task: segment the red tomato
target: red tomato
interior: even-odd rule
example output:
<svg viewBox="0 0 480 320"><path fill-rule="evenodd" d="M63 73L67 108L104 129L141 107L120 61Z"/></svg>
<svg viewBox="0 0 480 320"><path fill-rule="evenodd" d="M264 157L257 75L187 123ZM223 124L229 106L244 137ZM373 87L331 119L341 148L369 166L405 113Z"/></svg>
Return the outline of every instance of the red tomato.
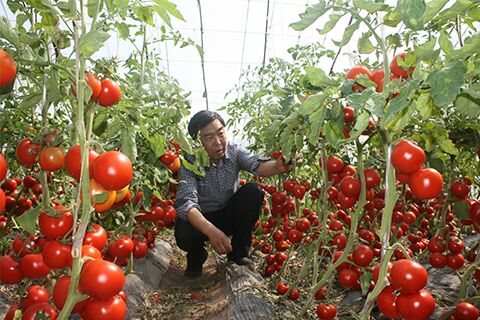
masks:
<svg viewBox="0 0 480 320"><path fill-rule="evenodd" d="M169 165L179 156L175 153L170 151L167 151L161 155L159 159L162 163L168 166Z"/></svg>
<svg viewBox="0 0 480 320"><path fill-rule="evenodd" d="M12 256L8 255L0 257L0 282L7 284L16 284L20 282L24 277L19 264Z"/></svg>
<svg viewBox="0 0 480 320"><path fill-rule="evenodd" d="M407 140L402 140L396 144L392 151L391 156L391 160L393 167L402 173L407 174L412 174L420 169L425 161L426 157L423 149L419 147L412 142Z"/></svg>
<svg viewBox="0 0 480 320"><path fill-rule="evenodd" d="M53 287L52 299L55 305L59 309L63 309L68 296L68 293L71 280L70 276L61 276L56 282L54 288ZM83 301L76 304L71 313L77 313L81 311L85 307L86 301Z"/></svg>
<svg viewBox="0 0 480 320"><path fill-rule="evenodd" d="M7 162L6 161L3 155L4 154L0 154L0 182L4 180L7 174L8 168Z"/></svg>
<svg viewBox="0 0 480 320"><path fill-rule="evenodd" d="M396 298L394 294L393 289L389 287L384 288L377 297L376 303L380 311L385 317L392 318L397 318L400 316L399 315L396 309Z"/></svg>
<svg viewBox="0 0 480 320"><path fill-rule="evenodd" d="M67 267L71 254L71 247L55 240L50 240L44 245L42 249L42 257L44 262L46 266L52 269L61 269Z"/></svg>
<svg viewBox="0 0 480 320"><path fill-rule="evenodd" d="M327 160L327 171L330 173L337 173L342 172L342 171L344 167L344 163L342 159L338 157L334 156L329 156Z"/></svg>
<svg viewBox="0 0 480 320"><path fill-rule="evenodd" d="M0 213L2 213L4 211L6 203L6 196L4 191L0 187Z"/></svg>
<svg viewBox="0 0 480 320"><path fill-rule="evenodd" d="M353 197L347 197L343 192L339 192L337 198L339 205L340 203L341 208L345 210L354 207L355 203L357 202L357 198Z"/></svg>
<svg viewBox="0 0 480 320"><path fill-rule="evenodd" d="M2 87L6 85L11 83L14 79L16 75L17 70L17 66L16 63L12 57L5 51L0 49L0 70L2 70L2 72L0 72L0 87Z"/></svg>
<svg viewBox="0 0 480 320"><path fill-rule="evenodd" d="M470 303L464 301L457 304L453 314L455 319L468 320L477 320L479 316L479 312L477 308L473 305Z"/></svg>
<svg viewBox="0 0 480 320"><path fill-rule="evenodd" d="M33 285L28 288L26 297L21 303L22 309L25 310L30 306L36 303L47 302L48 302L49 298L49 294L46 288L42 286L38 285Z"/></svg>
<svg viewBox="0 0 480 320"><path fill-rule="evenodd" d="M48 240L57 239L63 238L66 234L70 232L73 226L73 215L71 211L66 210L66 208L62 206L55 206L54 209L61 212L58 217L51 216L44 212L41 213L39 217L38 223L40 231L43 233Z"/></svg>
<svg viewBox="0 0 480 320"><path fill-rule="evenodd" d="M85 263L82 269L79 283L81 288L93 298L105 300L110 299L121 291L125 282L125 277L121 269L116 264L103 260L90 260Z"/></svg>
<svg viewBox="0 0 480 320"><path fill-rule="evenodd" d="M383 92L384 73L384 69L380 69L373 72L371 80L376 83L377 87L376 91L380 93L381 92Z"/></svg>
<svg viewBox="0 0 480 320"><path fill-rule="evenodd" d="M298 289L294 288L290 291L289 297L288 295L288 299L294 301L298 299L300 294Z"/></svg>
<svg viewBox="0 0 480 320"><path fill-rule="evenodd" d="M174 207L170 205L169 205L165 208L164 213L162 219L165 223L169 223L173 222L176 218L176 211Z"/></svg>
<svg viewBox="0 0 480 320"><path fill-rule="evenodd" d="M70 176L78 181L80 179L81 171L81 150L80 145L75 145L70 148L65 157L65 168ZM89 147L89 157L88 161L89 167L89 176L93 178L93 164L95 160L99 155L96 151Z"/></svg>
<svg viewBox="0 0 480 320"><path fill-rule="evenodd" d="M86 303L84 309L80 313L81 317L85 320L121 320L125 319L126 313L126 305L124 300L119 296L117 295L107 300L101 300L89 299Z"/></svg>
<svg viewBox="0 0 480 320"><path fill-rule="evenodd" d="M367 189L369 189L374 188L380 184L381 180L381 176L378 171L372 168L366 168L364 171L365 181L366 179L366 185Z"/></svg>
<svg viewBox="0 0 480 320"><path fill-rule="evenodd" d="M287 236L288 240L289 240L293 243L298 243L302 240L303 236L303 233L296 229L292 229L287 232Z"/></svg>
<svg viewBox="0 0 480 320"><path fill-rule="evenodd" d="M65 156L63 152L60 148L54 147L48 147L42 149L39 154L39 161L40 165L43 170L52 172L61 169L64 165Z"/></svg>
<svg viewBox="0 0 480 320"><path fill-rule="evenodd" d="M417 292L425 286L428 280L428 274L425 268L420 264L414 261L406 259L401 259L394 262L390 273L391 283L395 288L399 288L403 294L412 294Z"/></svg>
<svg viewBox="0 0 480 320"><path fill-rule="evenodd" d="M107 190L118 190L123 188L131 182L133 175L132 163L128 157L119 151L109 151L98 156L93 165L94 169L94 179Z"/></svg>
<svg viewBox="0 0 480 320"><path fill-rule="evenodd" d="M345 288L352 288L358 286L360 277L358 272L356 270L352 269L343 269L339 271L338 276L338 280L341 286Z"/></svg>
<svg viewBox="0 0 480 320"><path fill-rule="evenodd" d="M41 149L41 145L39 144L32 143L30 139L28 138L24 138L18 145L16 149L16 156L19 163L27 167L31 166L37 162L37 156L39 152Z"/></svg>
<svg viewBox="0 0 480 320"><path fill-rule="evenodd" d="M448 260L446 256L445 256L440 252L434 252L430 255L429 259L429 263L435 268L439 269L444 268L447 264Z"/></svg>
<svg viewBox="0 0 480 320"><path fill-rule="evenodd" d="M353 124L354 122L354 108L350 106L345 106L343 109L344 118L344 122L347 124Z"/></svg>
<svg viewBox="0 0 480 320"><path fill-rule="evenodd" d="M92 224L89 229L91 229L91 231L87 231L85 234L83 242L84 245L89 244L95 247L101 252L104 248L106 244L107 240L107 234L104 228L100 225L96 224Z"/></svg>
<svg viewBox="0 0 480 320"><path fill-rule="evenodd" d="M374 256L373 251L369 246L365 245L361 245L354 249L354 250L352 254L353 261L358 265L364 267L370 264L373 259Z"/></svg>
<svg viewBox="0 0 480 320"><path fill-rule="evenodd" d="M115 257L119 259L124 259L129 258L134 249L134 243L130 237L126 236L122 236L117 240L111 243L108 247L108 249L110 256Z"/></svg>
<svg viewBox="0 0 480 320"><path fill-rule="evenodd" d="M49 320L53 320L57 319L58 315L58 313L57 309L53 306L45 302L41 302L43 303L37 303L32 305L25 310L23 314L22 320L36 320L41 318L37 316L38 313L38 315L42 314L43 317L40 319Z"/></svg>
<svg viewBox="0 0 480 320"><path fill-rule="evenodd" d="M404 62L406 57L406 52L404 52L397 54L392 60L390 65L390 69L393 75L399 78L405 78L405 79L411 76L414 70L414 67L410 67L408 71L408 72L398 65L398 59L400 59Z"/></svg>
<svg viewBox="0 0 480 320"><path fill-rule="evenodd" d="M422 200L436 198L441 193L443 186L443 179L441 174L437 170L430 168L421 169L416 172L410 176L409 183L410 188L414 196L418 199Z"/></svg>
<svg viewBox="0 0 480 320"><path fill-rule="evenodd" d="M50 273L51 269L44 264L43 258L41 253L31 253L33 254L28 254L23 257L20 262L20 268L23 274L27 277L31 279L37 279L45 277Z"/></svg>
<svg viewBox="0 0 480 320"><path fill-rule="evenodd" d="M435 308L435 300L428 291L423 289L415 293L411 294L400 293L396 300L396 309L399 315L405 319L426 320L432 315Z"/></svg>
<svg viewBox="0 0 480 320"><path fill-rule="evenodd" d="M460 181L453 181L450 187L451 194L455 196L460 199L463 199L467 197L469 192L470 191L468 186L462 182Z"/></svg>
<svg viewBox="0 0 480 320"><path fill-rule="evenodd" d="M101 81L101 90L99 95L98 96L97 101L101 106L105 107L109 107L115 104L120 100L121 96L121 90L119 86L116 82L113 81L108 79L106 79Z"/></svg>
<svg viewBox="0 0 480 320"><path fill-rule="evenodd" d="M326 320L332 320L335 318L337 311L335 306L331 304L327 305L328 304L319 304L316 309L316 313L319 319Z"/></svg>
<svg viewBox="0 0 480 320"><path fill-rule="evenodd" d="M371 71L367 68L363 66L356 66L354 67L348 71L345 78L348 80L354 80L356 79L358 75L365 74L370 79L372 79L373 75Z"/></svg>
<svg viewBox="0 0 480 320"><path fill-rule="evenodd" d="M360 192L361 186L361 184L359 180L350 176L346 176L341 180L340 185L340 187L343 194L348 197L353 198L357 198Z"/></svg>
<svg viewBox="0 0 480 320"><path fill-rule="evenodd" d="M134 241L133 257L136 259L140 259L144 257L145 257L148 252L148 245L146 241L146 240L141 241L135 240Z"/></svg>
<svg viewBox="0 0 480 320"><path fill-rule="evenodd" d="M102 84L101 82L94 74L90 73L86 73L86 80L88 85L91 89L92 90L92 94L90 100L94 100L100 95L102 88Z"/></svg>
<svg viewBox="0 0 480 320"><path fill-rule="evenodd" d="M451 268L455 270L457 270L461 268L464 264L464 262L465 260L463 255L461 254L453 254L447 256L447 265Z"/></svg>
<svg viewBox="0 0 480 320"><path fill-rule="evenodd" d="M282 282L279 282L277 285L276 289L277 289L278 294L283 295L288 291L289 288L290 287Z"/></svg>
<svg viewBox="0 0 480 320"><path fill-rule="evenodd" d="M181 166L181 161L179 157L175 158L173 162L169 165L168 164L168 168L172 173L176 173L179 170Z"/></svg>
<svg viewBox="0 0 480 320"><path fill-rule="evenodd" d="M18 303L17 302L13 302L13 303L10 307L5 315L5 316L4 320L13 320L15 316L16 311L21 309Z"/></svg>

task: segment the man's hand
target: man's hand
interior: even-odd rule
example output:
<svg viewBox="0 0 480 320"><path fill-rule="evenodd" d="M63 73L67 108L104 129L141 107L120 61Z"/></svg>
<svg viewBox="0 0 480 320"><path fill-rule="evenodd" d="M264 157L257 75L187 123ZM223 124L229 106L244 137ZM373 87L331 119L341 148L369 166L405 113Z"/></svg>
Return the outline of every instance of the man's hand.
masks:
<svg viewBox="0 0 480 320"><path fill-rule="evenodd" d="M285 159L283 156L279 156L275 161L276 161L275 165L279 173L286 173L292 171L293 167L293 165L291 164L286 164Z"/></svg>
<svg viewBox="0 0 480 320"><path fill-rule="evenodd" d="M219 254L224 254L232 251L233 250L231 245L230 240L225 234L224 232L223 232L212 224L209 229L208 233L206 234L210 241L211 247Z"/></svg>

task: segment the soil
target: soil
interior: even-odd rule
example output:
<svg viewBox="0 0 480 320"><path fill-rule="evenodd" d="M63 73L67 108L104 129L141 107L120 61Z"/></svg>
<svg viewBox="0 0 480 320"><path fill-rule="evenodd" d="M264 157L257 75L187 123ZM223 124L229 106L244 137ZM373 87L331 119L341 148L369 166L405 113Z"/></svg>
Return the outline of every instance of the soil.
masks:
<svg viewBox="0 0 480 320"><path fill-rule="evenodd" d="M226 262L217 259L213 253L209 251L209 257L204 265L202 277L192 280L184 278L184 272L186 265L186 260L185 253L179 249L171 239L162 239L171 243L172 247L172 252L170 266L162 279L158 290L148 295L143 304L138 311L138 317L141 319L162 319L169 320L198 319L221 320L228 319L227 314L228 299L227 298L227 287L225 273Z"/></svg>

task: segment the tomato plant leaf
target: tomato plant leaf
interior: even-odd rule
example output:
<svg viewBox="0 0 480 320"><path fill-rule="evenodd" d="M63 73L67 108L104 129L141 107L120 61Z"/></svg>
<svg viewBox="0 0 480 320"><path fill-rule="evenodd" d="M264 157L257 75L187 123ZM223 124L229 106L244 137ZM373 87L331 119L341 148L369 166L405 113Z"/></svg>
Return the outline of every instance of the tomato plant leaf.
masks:
<svg viewBox="0 0 480 320"><path fill-rule="evenodd" d="M330 78L322 69L315 67L309 66L305 67L307 78L312 85L321 88L329 86L337 86L338 82Z"/></svg>
<svg viewBox="0 0 480 320"><path fill-rule="evenodd" d="M450 53L454 50L453 44L451 42L449 38L445 33L446 32L442 32L439 37L438 41L441 49L442 49L444 53L448 55Z"/></svg>
<svg viewBox="0 0 480 320"><path fill-rule="evenodd" d="M97 16L99 11L101 11L103 6L103 1L97 0L88 0L87 5L87 12L89 17L92 18Z"/></svg>
<svg viewBox="0 0 480 320"><path fill-rule="evenodd" d="M399 91L399 95L391 100L387 105L386 120L387 124L388 123L394 120L392 119L405 108L407 107L417 88L420 80L416 79L409 82L402 86Z"/></svg>
<svg viewBox="0 0 480 320"><path fill-rule="evenodd" d="M299 109L299 113L304 116L306 115L310 115L311 114L320 107L325 100L326 99L326 95L322 94L318 94L316 95L308 96L304 102L300 105Z"/></svg>
<svg viewBox="0 0 480 320"><path fill-rule="evenodd" d="M383 117L385 113L384 108L385 101L383 97L375 92L372 88L368 88L360 93L355 93L348 95L347 100L349 105L353 106L356 109L361 110L359 109L364 108L374 115L378 117Z"/></svg>
<svg viewBox="0 0 480 320"><path fill-rule="evenodd" d="M120 134L121 144L120 151L126 155L133 163L137 157L137 148L136 141L135 136L136 138L137 129L133 126L128 126L128 127L121 131Z"/></svg>
<svg viewBox="0 0 480 320"><path fill-rule="evenodd" d="M393 131L394 132L398 132L400 131L408 125L416 108L415 109L415 104L411 103L407 104L407 108L403 108L395 118L389 123L387 128Z"/></svg>
<svg viewBox="0 0 480 320"><path fill-rule="evenodd" d="M344 137L343 130L343 119L340 118L342 117L338 117L338 119L334 119L329 121L325 123L323 127L323 131L327 140L327 142L331 144L332 146L337 147L338 141Z"/></svg>
<svg viewBox="0 0 480 320"><path fill-rule="evenodd" d="M465 64L461 61L457 61L457 62L432 72L427 79L426 82L432 86L430 90L434 103L440 107L447 107L451 103L452 103L460 91L461 87L464 83L464 76L467 70Z"/></svg>
<svg viewBox="0 0 480 320"><path fill-rule="evenodd" d="M461 15L474 4L474 1L468 0L463 0L459 1L456 1L449 7L441 12L440 12L439 16L443 19L450 20L455 18L459 15Z"/></svg>
<svg viewBox="0 0 480 320"><path fill-rule="evenodd" d="M332 41L336 46L341 47L342 47L348 43L351 39L355 31L356 31L359 29L360 21L356 21L356 22L350 25L346 28L341 41L340 42L333 40Z"/></svg>
<svg viewBox="0 0 480 320"><path fill-rule="evenodd" d="M373 278L373 274L370 272L364 272L360 278L361 289L363 294L365 295L368 294L372 281Z"/></svg>
<svg viewBox="0 0 480 320"><path fill-rule="evenodd" d="M320 0L319 3L313 5L306 8L305 12L299 15L301 20L297 22L290 24L290 27L297 31L301 31L304 30L315 22L319 18L329 10L324 0Z"/></svg>
<svg viewBox="0 0 480 320"><path fill-rule="evenodd" d="M157 158L161 156L165 151L165 138L164 136L157 133L156 133L147 138L150 143L150 147L151 149L155 154Z"/></svg>
<svg viewBox="0 0 480 320"><path fill-rule="evenodd" d="M396 27L401 21L401 16L399 11L397 10L393 10L385 15L383 19L383 23L387 26L392 27Z"/></svg>
<svg viewBox="0 0 480 320"><path fill-rule="evenodd" d="M424 22L426 23L430 21L446 4L449 0L432 0L427 3L426 4L426 8L423 17Z"/></svg>
<svg viewBox="0 0 480 320"><path fill-rule="evenodd" d="M455 108L461 113L472 119L477 119L480 115L480 92L475 92L470 90L466 90L458 95L454 103Z"/></svg>
<svg viewBox="0 0 480 320"><path fill-rule="evenodd" d="M352 141L359 137L365 130L368 126L370 117L371 117L370 113L368 111L364 110L357 117L356 115L355 124L353 128L350 132L350 137L346 140L348 141Z"/></svg>
<svg viewBox="0 0 480 320"><path fill-rule="evenodd" d="M15 219L18 224L23 230L27 231L30 235L34 235L36 228L37 221L40 214L40 206L36 206L38 207L34 207Z"/></svg>
<svg viewBox="0 0 480 320"><path fill-rule="evenodd" d="M134 13L140 21L148 25L153 26L154 24L152 7L148 6L144 6L140 7L136 7L133 11ZM164 8L159 8L162 9Z"/></svg>
<svg viewBox="0 0 480 320"><path fill-rule="evenodd" d="M172 25L170 17L165 9L159 6L153 6L153 9L166 24L167 25L171 28L172 28Z"/></svg>
<svg viewBox="0 0 480 320"><path fill-rule="evenodd" d="M436 141L443 151L447 152L448 154L457 155L459 154L459 150L456 147L452 140L447 138L443 138L439 139L436 139Z"/></svg>
<svg viewBox="0 0 480 320"><path fill-rule="evenodd" d="M465 202L461 201L456 201L452 208L458 218L465 220L469 219L469 204Z"/></svg>
<svg viewBox="0 0 480 320"><path fill-rule="evenodd" d="M337 13L333 13L329 15L329 19L325 24L322 29L317 29L317 32L322 35L326 34L332 30L336 25L339 20L344 14Z"/></svg>
<svg viewBox="0 0 480 320"><path fill-rule="evenodd" d="M92 131L95 135L100 136L106 131L108 122L108 115L107 110L102 109L97 112L95 116L92 128Z"/></svg>
<svg viewBox="0 0 480 320"><path fill-rule="evenodd" d="M117 21L115 24L120 38L125 40L129 38L130 32L129 25L123 22L118 23Z"/></svg>
<svg viewBox="0 0 480 320"><path fill-rule="evenodd" d="M317 145L316 144L319 138L321 129L323 125L323 123L325 119L325 108L322 106L315 111L311 114L309 115L310 129L310 133L308 137L308 141L313 145Z"/></svg>
<svg viewBox="0 0 480 320"><path fill-rule="evenodd" d="M108 194L106 191L105 193L101 193L94 195L93 199L93 203L96 204L105 202L108 198Z"/></svg>
<svg viewBox="0 0 480 320"><path fill-rule="evenodd" d="M104 43L109 39L109 33L99 30L93 30L86 33L81 36L79 41L80 51L85 57L89 57L96 52L102 48Z"/></svg>
<svg viewBox="0 0 480 320"><path fill-rule="evenodd" d="M59 19L57 15L52 12L41 12L42 19L41 21L44 26L48 26L52 27L57 25Z"/></svg>
<svg viewBox="0 0 480 320"><path fill-rule="evenodd" d="M388 10L389 6L382 1L378 1L364 0L353 0L353 4L356 8L360 9L364 9L366 10L370 13L372 13L380 11L384 11Z"/></svg>
<svg viewBox="0 0 480 320"><path fill-rule="evenodd" d="M397 4L397 8L400 14L401 19L405 24L405 25L413 30L419 30L423 28L423 16L426 9L425 0L398 0Z"/></svg>
<svg viewBox="0 0 480 320"><path fill-rule="evenodd" d="M415 45L414 48L414 54L417 59L418 60L435 62L437 59L439 55L440 51L439 49L435 50L436 40L435 38L432 39L420 45ZM402 62L402 59L398 61ZM408 60L404 62L408 63Z"/></svg>
<svg viewBox="0 0 480 320"><path fill-rule="evenodd" d="M480 34L475 34L465 40L464 46L451 52L451 53L447 55L447 58L452 61L463 59L467 58L473 55L478 53L480 46Z"/></svg>
<svg viewBox="0 0 480 320"><path fill-rule="evenodd" d="M169 13L176 18L182 21L186 21L184 17L182 15L178 10L176 5L173 3L169 1L165 0L154 0L155 3L159 6L165 9Z"/></svg>
<svg viewBox="0 0 480 320"><path fill-rule="evenodd" d="M18 34L12 27L9 20L5 17L1 16L3 17L0 17L0 37L3 38L14 45L18 50L20 43Z"/></svg>
<svg viewBox="0 0 480 320"><path fill-rule="evenodd" d="M373 52L376 48L372 43L370 40L371 34L372 36L371 32L366 32L362 34L358 41L358 49L360 54L368 54Z"/></svg>
<svg viewBox="0 0 480 320"><path fill-rule="evenodd" d="M433 102L430 96L431 95L427 93L423 93L418 97L416 105L416 109L419 111L420 115L424 120L429 119L433 111L434 107Z"/></svg>

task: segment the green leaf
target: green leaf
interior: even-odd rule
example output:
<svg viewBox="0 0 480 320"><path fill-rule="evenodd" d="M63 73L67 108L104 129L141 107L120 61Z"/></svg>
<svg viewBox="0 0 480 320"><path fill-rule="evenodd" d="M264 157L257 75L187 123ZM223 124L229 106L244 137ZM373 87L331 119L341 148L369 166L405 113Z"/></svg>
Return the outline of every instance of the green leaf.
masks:
<svg viewBox="0 0 480 320"><path fill-rule="evenodd" d="M123 22L116 22L114 25L116 26L118 33L121 39L125 40L128 39L129 35L129 25Z"/></svg>
<svg viewBox="0 0 480 320"><path fill-rule="evenodd" d="M419 30L423 28L424 21L423 20L423 16L425 12L426 8L425 1L423 0L398 0L397 5L397 9L400 13L401 20L405 23L406 26L413 30Z"/></svg>
<svg viewBox="0 0 480 320"><path fill-rule="evenodd" d="M371 32L366 32L361 35L363 36L359 38L358 45L359 53L362 54L369 54L373 52L376 48L372 43L370 40L371 34L372 36Z"/></svg>
<svg viewBox="0 0 480 320"><path fill-rule="evenodd" d="M462 61L458 61L450 65L442 68L431 73L426 81L431 87L430 91L434 102L437 106L446 107L454 101L464 83L464 75L466 72L467 68Z"/></svg>
<svg viewBox="0 0 480 320"><path fill-rule="evenodd" d="M305 67L307 78L312 85L320 88L330 86L337 86L338 82L330 78L322 69L310 66Z"/></svg>
<svg viewBox="0 0 480 320"><path fill-rule="evenodd" d="M40 208L41 207L37 206L24 213L20 216L16 218L15 217L16 221L21 228L22 229L26 231L31 235L35 234L37 221L40 214Z"/></svg>
<svg viewBox="0 0 480 320"><path fill-rule="evenodd" d="M136 131L135 127L130 125L125 128L125 130L121 130L120 134L121 144L120 151L126 155L132 162L135 162L137 155L136 135Z"/></svg>
<svg viewBox="0 0 480 320"><path fill-rule="evenodd" d="M47 11L51 9L51 5L48 2L40 0L25 0L25 2L29 4L31 6L40 11Z"/></svg>
<svg viewBox="0 0 480 320"><path fill-rule="evenodd" d="M414 54L417 59L418 60L435 62L437 59L439 55L440 51L439 49L435 50L436 40L435 38L432 39L422 44L417 46L416 44L414 47Z"/></svg>
<svg viewBox="0 0 480 320"><path fill-rule="evenodd" d="M392 27L392 28L397 26L400 22L401 20L401 16L399 11L397 10L393 10L384 16L383 21L383 23L387 26Z"/></svg>
<svg viewBox="0 0 480 320"><path fill-rule="evenodd" d="M164 136L157 133L153 134L155 135L149 137L148 139L150 143L150 147L155 154L157 158L161 156L165 151L165 138Z"/></svg>
<svg viewBox="0 0 480 320"><path fill-rule="evenodd" d="M58 22L58 16L55 14L51 12L41 12L42 19L41 21L44 26L56 26Z"/></svg>
<svg viewBox="0 0 480 320"><path fill-rule="evenodd" d="M340 118L342 117L338 117L338 119L334 119L325 123L323 129L327 142L336 148L339 141L344 138L343 129L343 119Z"/></svg>
<svg viewBox="0 0 480 320"><path fill-rule="evenodd" d="M172 25L170 17L165 9L159 6L153 6L152 8L166 24L167 25L171 28L172 28Z"/></svg>
<svg viewBox="0 0 480 320"><path fill-rule="evenodd" d="M459 151L454 144L451 139L446 138L442 138L440 139L436 139L436 141L443 151L453 155L458 155L459 153Z"/></svg>
<svg viewBox="0 0 480 320"><path fill-rule="evenodd" d="M309 135L308 140L312 145L316 145L317 142L319 138L321 129L323 125L325 118L325 109L323 106L319 108L316 111L309 115L310 130L310 134Z"/></svg>
<svg viewBox="0 0 480 320"><path fill-rule="evenodd" d="M41 94L38 92L33 92L28 95L21 97L23 98L19 105L19 108L27 110L30 110L35 106L41 101Z"/></svg>
<svg viewBox="0 0 480 320"><path fill-rule="evenodd" d="M86 57L89 57L96 52L102 48L104 43L106 42L109 37L109 33L99 30L93 30L88 32L80 37L79 45L81 53Z"/></svg>
<svg viewBox="0 0 480 320"><path fill-rule="evenodd" d="M16 15L16 28L18 29L23 26L23 25L27 20L28 22L29 17L25 14L21 13L23 14L20 14Z"/></svg>
<svg viewBox="0 0 480 320"><path fill-rule="evenodd" d="M386 119L386 123L393 122L394 118L398 116L409 104L418 87L420 80L412 80L405 85L400 88L400 91L398 96L391 100L387 106Z"/></svg>
<svg viewBox="0 0 480 320"><path fill-rule="evenodd" d="M439 37L439 42L438 40L441 49L442 49L444 53L448 55L450 53L454 50L453 44L451 42L448 36L445 32L442 32Z"/></svg>
<svg viewBox="0 0 480 320"><path fill-rule="evenodd" d="M449 54L447 55L447 59L451 60L452 61L463 59L465 59L473 55L478 53L480 50L480 33L479 35L478 33L465 40L464 46L459 49L453 51Z"/></svg>
<svg viewBox="0 0 480 320"><path fill-rule="evenodd" d="M96 204L103 203L107 200L109 195L108 194L106 191L105 193L101 193L94 195L93 199L93 203Z"/></svg>
<svg viewBox="0 0 480 320"><path fill-rule="evenodd" d="M17 49L19 49L20 43L18 34L12 27L7 17L0 16L0 38L3 38L14 45Z"/></svg>
<svg viewBox="0 0 480 320"><path fill-rule="evenodd" d="M152 7L143 6L141 7L136 7L133 11L140 21L149 25L152 26L154 25L153 14L153 12Z"/></svg>
<svg viewBox="0 0 480 320"><path fill-rule="evenodd" d="M384 107L385 101L383 97L375 92L372 88L369 88L360 93L355 93L348 96L347 99L348 104L354 107L355 109L359 110L364 107L367 110L373 115L379 117L383 117L385 114Z"/></svg>
<svg viewBox="0 0 480 320"><path fill-rule="evenodd" d="M433 111L434 107L433 102L430 96L430 94L426 93L422 93L417 100L416 107L420 114L423 119L429 119Z"/></svg>
<svg viewBox="0 0 480 320"><path fill-rule="evenodd" d="M202 177L206 174L205 173L202 166L200 166L192 164L186 160L184 159L182 159L182 163L185 167L186 169L191 171L195 173L197 175Z"/></svg>
<svg viewBox="0 0 480 320"><path fill-rule="evenodd" d="M369 112L365 110L362 112L356 117L355 122L354 128L350 131L350 137L346 140L348 141L352 141L359 137L365 130L369 124L369 120L371 116Z"/></svg>
<svg viewBox="0 0 480 320"><path fill-rule="evenodd" d="M456 201L452 208L458 218L465 220L469 219L469 204L465 202L461 201Z"/></svg>
<svg viewBox="0 0 480 320"><path fill-rule="evenodd" d="M402 130L406 126L410 123L412 116L415 110L415 106L413 103L409 103L406 108L404 108L392 119L394 120L389 123L388 124L387 129L388 129L394 132L398 132Z"/></svg>
<svg viewBox="0 0 480 320"><path fill-rule="evenodd" d="M444 7L449 0L432 0L427 3L426 4L426 9L424 13L423 18L424 22L427 23Z"/></svg>
<svg viewBox="0 0 480 320"><path fill-rule="evenodd" d="M480 115L480 93L468 90L466 90L458 95L455 101L454 105L457 110L462 114L472 119L477 119Z"/></svg>
<svg viewBox="0 0 480 320"><path fill-rule="evenodd" d="M450 20L455 18L460 15L464 15L463 14L468 8L474 4L473 1L467 0L457 0L449 7L441 12L440 12L439 16L443 19Z"/></svg>
<svg viewBox="0 0 480 320"><path fill-rule="evenodd" d="M372 13L380 11L384 11L388 10L389 6L382 1L362 0L353 0L353 4L356 8L360 9L364 9L368 11L370 13Z"/></svg>
<svg viewBox="0 0 480 320"><path fill-rule="evenodd" d="M329 9L326 5L324 0L320 0L320 2L311 6L306 9L304 13L300 14L300 21L290 24L290 27L297 31L301 31L304 30L315 22L319 18L329 10Z"/></svg>
<svg viewBox="0 0 480 320"><path fill-rule="evenodd" d="M321 107L323 103L327 97L323 94L318 94L316 95L308 96L304 102L300 105L299 109L299 113L304 116L312 114L315 111L320 107Z"/></svg>
<svg viewBox="0 0 480 320"><path fill-rule="evenodd" d="M167 11L173 16L178 19L182 21L186 21L185 19L179 11L178 12L177 6L169 1L165 0L154 0L158 5L162 7Z"/></svg>
<svg viewBox="0 0 480 320"><path fill-rule="evenodd" d="M63 99L63 98L62 94L60 90L60 86L58 77L58 73L53 72L52 74L51 72L49 77L48 75L47 86L47 101L53 102L57 102Z"/></svg>
<svg viewBox="0 0 480 320"><path fill-rule="evenodd" d="M332 30L336 25L339 20L343 15L344 14L335 13L333 13L329 15L329 21L326 22L322 29L317 29L318 33L322 35L326 34Z"/></svg>
<svg viewBox="0 0 480 320"><path fill-rule="evenodd" d="M88 16L91 18L95 17L99 14L97 13L102 10L103 5L103 1L97 0L88 0L87 7Z"/></svg>
<svg viewBox="0 0 480 320"><path fill-rule="evenodd" d="M360 21L356 21L356 22L350 25L346 28L341 41L339 42L332 40L332 41L336 46L341 47L342 47L348 43L352 37L355 31L356 31L359 29Z"/></svg>

